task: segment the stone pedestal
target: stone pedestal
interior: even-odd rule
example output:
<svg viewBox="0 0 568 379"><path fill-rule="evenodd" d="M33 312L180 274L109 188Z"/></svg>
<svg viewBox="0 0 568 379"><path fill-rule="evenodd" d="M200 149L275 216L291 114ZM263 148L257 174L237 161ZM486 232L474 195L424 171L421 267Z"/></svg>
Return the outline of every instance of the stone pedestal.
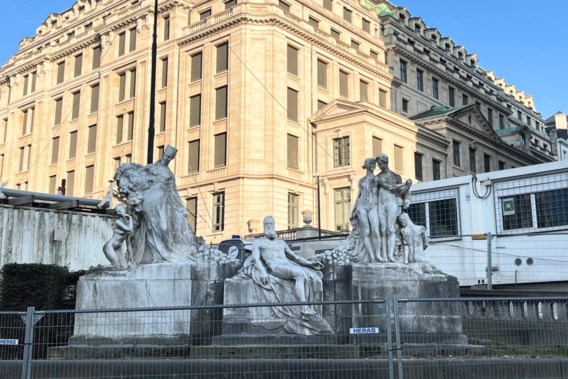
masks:
<svg viewBox="0 0 568 379"><path fill-rule="evenodd" d="M423 273L419 264L406 265L398 263L389 263L385 264L353 264L352 269L352 300L362 300L402 298L416 299L427 298L459 298L459 285L456 278L442 273ZM459 304L455 302L407 302L398 309L401 335L403 344L415 342L428 343L460 344L467 343L467 339L462 333L462 320ZM385 308L374 304L355 304L352 311L353 327L379 327L380 333L386 332L387 328L385 312ZM391 320L394 320L393 309L394 305L390 302Z"/></svg>
<svg viewBox="0 0 568 379"><path fill-rule="evenodd" d="M140 266L134 271L105 271L90 273L80 278L77 290L76 310L102 310L132 308L145 308L190 306L192 297L191 264L181 264L162 263ZM70 344L141 343L163 344L176 343L190 335L190 310L177 310L149 311L136 312L110 312L78 313L75 320L74 335L70 340Z"/></svg>
<svg viewBox="0 0 568 379"><path fill-rule="evenodd" d="M237 263L230 265L220 265L204 262L188 263L184 264L162 263L139 266L135 271L103 271L90 273L80 278L77 291L77 310L101 310L133 308L184 307L195 305L205 306L223 303L223 283L225 278L235 275L239 268ZM172 310L129 312L112 312L78 313L75 322L74 336L70 340L70 344L136 344L143 343L157 345L184 344L208 344L213 336L221 333L222 308L201 308L194 310Z"/></svg>

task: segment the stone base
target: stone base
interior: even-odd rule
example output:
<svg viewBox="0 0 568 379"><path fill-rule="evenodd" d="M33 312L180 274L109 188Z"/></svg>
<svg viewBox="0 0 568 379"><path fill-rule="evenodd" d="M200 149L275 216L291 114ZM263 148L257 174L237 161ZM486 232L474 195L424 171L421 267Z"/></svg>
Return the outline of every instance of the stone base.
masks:
<svg viewBox="0 0 568 379"><path fill-rule="evenodd" d="M90 273L81 277L78 284L76 310L82 310L171 307L191 305L192 284L191 279L191 263L183 264L161 263L141 266L133 271L102 271ZM125 341L137 343L147 343L151 341L163 341L167 344L172 344L170 340L183 339L190 334L190 310L185 310L147 310L138 312L107 312L77 313L74 328L74 336L70 339L69 344L106 344Z"/></svg>
<svg viewBox="0 0 568 379"><path fill-rule="evenodd" d="M459 285L456 278L442 273L423 273L418 264L405 265L398 263L388 263L386 264L353 264L352 269L352 292L353 300L390 299L394 297L401 299L444 298L459 298ZM462 344L467 343L467 339L462 332L462 324L461 311L457 302L409 302L401 304L398 310L402 343L429 343ZM387 330L385 308L374 304L354 304L352 312L353 327L378 327L381 333ZM394 319L394 304L389 304L391 323ZM391 327L394 333L394 323Z"/></svg>

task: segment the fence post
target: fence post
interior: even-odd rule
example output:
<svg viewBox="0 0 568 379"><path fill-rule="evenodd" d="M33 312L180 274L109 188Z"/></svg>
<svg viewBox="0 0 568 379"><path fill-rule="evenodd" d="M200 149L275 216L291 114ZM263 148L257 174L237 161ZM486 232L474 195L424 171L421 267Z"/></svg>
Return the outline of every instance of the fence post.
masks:
<svg viewBox="0 0 568 379"><path fill-rule="evenodd" d="M487 234L487 266L486 270L487 282L487 288L488 290L492 290L492 239L493 237L490 231Z"/></svg>
<svg viewBox="0 0 568 379"><path fill-rule="evenodd" d="M402 355L401 350L401 344L400 327L398 311L399 303L397 298L393 295L393 299L395 326L396 347L397 353L398 379L403 379Z"/></svg>
<svg viewBox="0 0 568 379"><path fill-rule="evenodd" d="M389 379L394 379L394 366L393 359L392 336L392 329L390 317L389 301L388 298L384 301L386 321L387 333L387 349L388 355L389 375Z"/></svg>
<svg viewBox="0 0 568 379"><path fill-rule="evenodd" d="M32 369L32 354L33 348L34 326L43 316L41 315L35 316L35 307L28 307L27 309L26 316L22 316L23 321L25 325L25 332L24 347L22 367L22 372L21 379L31 379Z"/></svg>

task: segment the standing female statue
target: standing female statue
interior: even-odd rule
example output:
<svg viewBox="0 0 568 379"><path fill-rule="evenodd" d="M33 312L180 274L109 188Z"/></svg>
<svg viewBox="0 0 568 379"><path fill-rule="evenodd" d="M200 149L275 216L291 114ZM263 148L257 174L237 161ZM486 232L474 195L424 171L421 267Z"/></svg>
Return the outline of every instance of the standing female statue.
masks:
<svg viewBox="0 0 568 379"><path fill-rule="evenodd" d="M380 253L379 217L378 208L378 194L379 188L377 178L374 174L376 163L375 159L371 158L366 158L362 167L366 170L366 175L360 179L358 185L359 189L359 193L351 213L351 219L357 218L357 224L360 229L360 237L363 241L364 254L359 255L358 260L361 262L385 262Z"/></svg>

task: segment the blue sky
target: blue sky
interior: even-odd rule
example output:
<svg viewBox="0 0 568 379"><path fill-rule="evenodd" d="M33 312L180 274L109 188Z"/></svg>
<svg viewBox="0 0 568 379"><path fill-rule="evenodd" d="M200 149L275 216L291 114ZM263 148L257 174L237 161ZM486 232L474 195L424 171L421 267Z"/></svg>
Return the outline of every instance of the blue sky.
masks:
<svg viewBox="0 0 568 379"><path fill-rule="evenodd" d="M429 27L437 27L443 36L451 36L456 44L464 45L468 52L476 53L480 60L479 64L486 70L491 70L519 89L534 95L536 108L546 118L558 111L568 112L568 45L565 18L568 13L568 0L547 0L540 2L525 0L478 0L474 2L454 0L390 0L398 6L406 6L412 15L422 17ZM34 35L36 29L50 13L64 11L74 4L75 0L17 0L2 3L4 17L0 26L0 62L4 63L17 51L20 40L24 37Z"/></svg>

